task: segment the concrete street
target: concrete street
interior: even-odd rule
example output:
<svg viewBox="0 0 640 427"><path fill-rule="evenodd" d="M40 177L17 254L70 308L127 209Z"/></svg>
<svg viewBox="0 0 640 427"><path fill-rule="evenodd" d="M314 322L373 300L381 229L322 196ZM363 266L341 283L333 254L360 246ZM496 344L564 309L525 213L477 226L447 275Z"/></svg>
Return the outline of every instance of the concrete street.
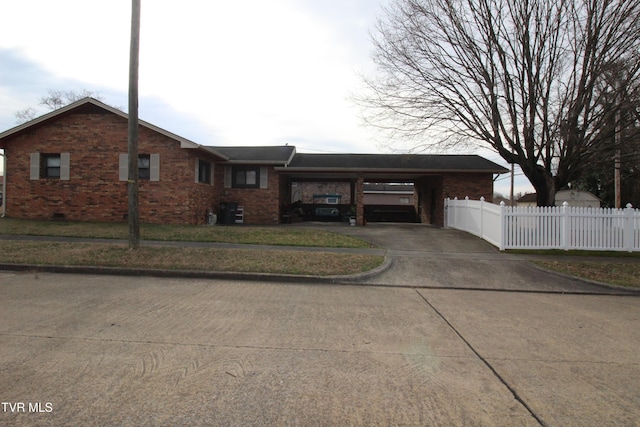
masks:
<svg viewBox="0 0 640 427"><path fill-rule="evenodd" d="M0 271L0 426L122 425L151 426L231 425L236 426L300 425L305 426L357 425L458 426L633 426L640 423L640 297L544 272L516 256L500 254L481 241L459 232L414 225L338 228L382 245L393 262L389 270L362 283L324 284L16 272Z"/></svg>

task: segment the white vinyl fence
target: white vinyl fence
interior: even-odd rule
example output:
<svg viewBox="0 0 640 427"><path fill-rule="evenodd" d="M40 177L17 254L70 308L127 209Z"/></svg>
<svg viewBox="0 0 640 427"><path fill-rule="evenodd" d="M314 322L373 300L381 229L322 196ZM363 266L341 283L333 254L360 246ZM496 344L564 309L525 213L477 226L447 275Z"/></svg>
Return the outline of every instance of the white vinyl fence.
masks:
<svg viewBox="0 0 640 427"><path fill-rule="evenodd" d="M503 203L497 205L480 200L476 201L465 198L465 200L445 199L445 227L462 230L482 238L502 250L509 249L565 249L624 251L640 251L640 210L634 209L629 205L624 209L585 208L569 207L566 202L562 207L508 207Z"/></svg>

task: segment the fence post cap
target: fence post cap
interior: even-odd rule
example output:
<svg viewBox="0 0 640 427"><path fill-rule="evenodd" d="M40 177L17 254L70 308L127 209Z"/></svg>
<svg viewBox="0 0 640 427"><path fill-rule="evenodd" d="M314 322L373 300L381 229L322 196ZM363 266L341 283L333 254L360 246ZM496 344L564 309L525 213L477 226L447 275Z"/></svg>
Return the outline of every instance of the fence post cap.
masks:
<svg viewBox="0 0 640 427"><path fill-rule="evenodd" d="M564 207L568 207L569 205L567 201L564 201L562 205Z"/></svg>
<svg viewBox="0 0 640 427"><path fill-rule="evenodd" d="M485 200L484 196L482 196L479 198L481 199L479 200L484 202Z"/></svg>
<svg viewBox="0 0 640 427"><path fill-rule="evenodd" d="M467 196L466 195L465 200L469 200L469 196Z"/></svg>
<svg viewBox="0 0 640 427"><path fill-rule="evenodd" d="M501 207L504 207L506 205L504 201L501 201L500 204Z"/></svg>
<svg viewBox="0 0 640 427"><path fill-rule="evenodd" d="M627 209L632 209L633 207L631 203L628 203L626 206Z"/></svg>

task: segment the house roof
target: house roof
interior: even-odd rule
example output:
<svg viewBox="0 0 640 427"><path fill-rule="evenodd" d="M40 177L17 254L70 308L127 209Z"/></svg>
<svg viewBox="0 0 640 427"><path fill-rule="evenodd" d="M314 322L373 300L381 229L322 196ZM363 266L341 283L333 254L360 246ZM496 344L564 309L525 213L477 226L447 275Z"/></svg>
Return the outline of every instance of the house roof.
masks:
<svg viewBox="0 0 640 427"><path fill-rule="evenodd" d="M556 193L556 200L559 201L596 201L600 202L602 200L592 193L588 191L582 190L561 190Z"/></svg>
<svg viewBox="0 0 640 427"><path fill-rule="evenodd" d="M335 178L354 177L361 173L370 178L404 180L410 181L422 175L432 173L456 172L471 173L477 172L502 174L509 171L505 168L478 155L431 155L395 154L298 154L294 146L207 146L201 145L144 121L138 120L141 126L166 136L180 143L181 148L195 150L205 155L214 157L220 161L239 164L266 164L275 165L277 170L295 177L312 178L312 177ZM0 148L4 148L11 138L54 121L67 114L108 112L128 120L128 114L92 98L85 98L13 128L0 133Z"/></svg>
<svg viewBox="0 0 640 427"><path fill-rule="evenodd" d="M290 163L284 167L275 167L279 172L287 174L294 179L302 180L335 179L355 179L361 175L367 180L383 182L407 182L416 180L425 175L444 173L505 173L509 170L477 155L426 155L404 154L308 154L295 154Z"/></svg>
<svg viewBox="0 0 640 427"><path fill-rule="evenodd" d="M128 114L122 111L101 102L93 98L85 98L58 109L32 120L0 133L0 148L4 147L8 138L19 135L32 129L47 124L64 116L69 114L82 113L109 112L128 120ZM226 156L217 152L212 148L201 145L145 121L139 119L139 125L166 136L181 143L181 148L198 150L204 153L218 157L224 160L227 160Z"/></svg>
<svg viewBox="0 0 640 427"><path fill-rule="evenodd" d="M581 190L561 190L556 192L556 201L564 201L579 200L584 201L588 200L597 201L602 200L590 192ZM517 200L520 203L533 203L537 202L537 197L536 193L529 193L524 195Z"/></svg>
<svg viewBox="0 0 640 427"><path fill-rule="evenodd" d="M311 171L319 169L326 170L347 171L352 170L389 172L393 171L440 172L471 172L504 173L509 170L478 155L426 155L404 154L297 154L287 168L288 170Z"/></svg>
<svg viewBox="0 0 640 427"><path fill-rule="evenodd" d="M533 203L537 202L537 194L535 193L527 193L518 199L517 202L522 203Z"/></svg>
<svg viewBox="0 0 640 427"><path fill-rule="evenodd" d="M229 163L256 164L268 164L285 165L289 164L296 155L296 151L294 146L229 146L223 147L217 146L211 148L227 157Z"/></svg>

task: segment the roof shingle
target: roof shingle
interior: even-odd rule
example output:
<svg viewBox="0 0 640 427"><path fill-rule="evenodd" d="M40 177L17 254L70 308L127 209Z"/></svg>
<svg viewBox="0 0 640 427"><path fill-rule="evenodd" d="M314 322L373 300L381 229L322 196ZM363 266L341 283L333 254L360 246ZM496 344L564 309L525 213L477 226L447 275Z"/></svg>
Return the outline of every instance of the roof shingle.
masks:
<svg viewBox="0 0 640 427"><path fill-rule="evenodd" d="M303 154L297 153L287 168L292 169L359 170L402 170L450 172L459 171L470 172L474 171L481 172L503 173L509 170L478 155L427 155L405 154Z"/></svg>

